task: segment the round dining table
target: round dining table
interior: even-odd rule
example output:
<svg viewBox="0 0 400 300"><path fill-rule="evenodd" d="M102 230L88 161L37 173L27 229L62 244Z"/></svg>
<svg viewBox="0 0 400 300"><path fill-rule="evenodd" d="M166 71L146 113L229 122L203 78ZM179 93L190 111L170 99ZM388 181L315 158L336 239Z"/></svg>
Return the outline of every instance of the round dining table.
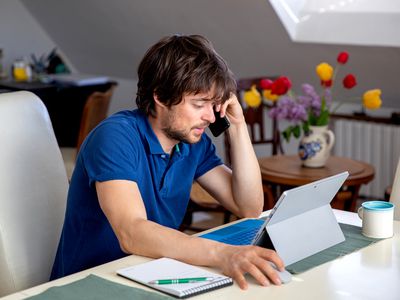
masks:
<svg viewBox="0 0 400 300"><path fill-rule="evenodd" d="M362 184L366 184L373 180L374 176L374 167L368 163L344 157L330 156L324 167L316 168L304 167L300 159L297 155L273 155L275 156L265 157L259 159L265 197L264 209L269 209L273 207L279 196L285 190L312 182L327 177L346 171L348 171L349 175L342 187L330 204L335 208L351 211L355 211L357 200L359 196L359 191Z"/></svg>

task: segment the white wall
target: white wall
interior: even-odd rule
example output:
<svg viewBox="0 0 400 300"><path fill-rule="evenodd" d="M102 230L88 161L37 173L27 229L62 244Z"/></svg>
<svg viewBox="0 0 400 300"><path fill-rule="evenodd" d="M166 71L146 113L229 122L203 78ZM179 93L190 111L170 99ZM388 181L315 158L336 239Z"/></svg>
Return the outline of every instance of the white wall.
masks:
<svg viewBox="0 0 400 300"><path fill-rule="evenodd" d="M11 0L0 0L0 48L2 48L4 53L3 63L8 74L10 74L10 70L12 63L16 58L29 57L31 53L39 56L44 53L48 54L56 44L54 42L19 1Z"/></svg>
<svg viewBox="0 0 400 300"><path fill-rule="evenodd" d="M110 113L135 107L136 79L136 68L144 53L149 46L163 36L175 33L198 33L207 36L228 62L238 78L252 76L281 74L289 76L293 82L295 90L299 90L301 82L319 83L314 73L315 65L322 61L334 63L337 53L343 50L350 52L350 60L343 73L352 72L357 76L359 84L355 89L347 92L336 90L335 101L354 96L360 96L365 89L380 87L383 91L384 106L389 109L379 111L374 114L389 115L392 107L400 109L400 96L398 87L400 79L400 47L372 47L292 43L267 0L201 0L170 0L166 1L154 0L115 0L111 2L107 0L73 0L65 1L43 0L1 0L0 5L0 47L5 49L5 62L9 65L14 58L34 53L38 55L49 52L55 44L65 53L64 57L74 65L79 72L112 76L120 83L111 102ZM256 150L259 155L269 154L269 150L262 147ZM219 153L223 154L222 139L216 139ZM285 147L291 153L295 152L297 142ZM353 107L346 111L352 111Z"/></svg>
<svg viewBox="0 0 400 300"><path fill-rule="evenodd" d="M178 33L198 33L207 36L214 44L217 50L226 58L237 77L284 74L289 76L293 81L295 90L299 90L302 82L319 84L313 68L321 61L334 62L339 51L347 50L351 56L345 71L355 73L359 82L358 86L351 91L335 90L337 99L360 95L366 89L380 87L383 91L384 106L400 108L399 94L400 66L400 48L384 47L372 47L293 43L267 0L184 0L170 0L166 1L154 0L77 0L62 1L46 0L20 0L36 18L81 72L112 75L122 78L136 79L136 67L147 48L163 36Z"/></svg>
<svg viewBox="0 0 400 300"><path fill-rule="evenodd" d="M399 93L400 67L400 48L348 46L315 44L300 44L291 42L286 32L267 0L218 0L188 1L172 0L167 1L151 0L144 1L134 0L116 0L112 2L105 0L73 0L65 1L43 0L1 0L0 5L0 47L4 49L6 69L9 69L12 61L18 57L28 56L32 53L39 55L47 53L56 45L72 68L84 73L107 75L115 78L120 82L111 106L110 113L120 110L133 107L136 88L136 68L147 48L164 35L175 33L197 33L204 34L212 40L216 48L226 59L238 78L252 76L281 74L288 75L293 81L294 89L298 91L302 82L318 83L314 71L315 65L322 61L334 62L338 51L349 50L351 57L341 75L351 71L357 76L359 84L354 90L346 91L336 89L335 101L354 96L360 96L364 90L377 87L382 88L385 107L400 109Z"/></svg>
<svg viewBox="0 0 400 300"><path fill-rule="evenodd" d="M122 78L116 77L112 78L119 83L113 95L108 114L110 115L121 110L131 110L136 107L136 102L137 80Z"/></svg>

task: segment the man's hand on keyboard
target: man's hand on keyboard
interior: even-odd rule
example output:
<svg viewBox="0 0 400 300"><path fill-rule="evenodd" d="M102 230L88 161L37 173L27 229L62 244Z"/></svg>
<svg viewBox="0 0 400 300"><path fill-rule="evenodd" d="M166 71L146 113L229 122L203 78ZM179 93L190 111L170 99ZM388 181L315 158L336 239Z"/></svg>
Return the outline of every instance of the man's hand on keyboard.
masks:
<svg viewBox="0 0 400 300"><path fill-rule="evenodd" d="M219 265L225 275L232 277L237 283L241 289L247 289L248 285L245 278L245 274L247 273L254 277L262 286L267 286L272 282L273 284L280 285L281 283L279 276L275 269L271 265L270 261L276 266L279 271L284 271L284 266L283 262L279 257L275 251L255 246L234 246L223 244L221 244L221 248L218 254Z"/></svg>

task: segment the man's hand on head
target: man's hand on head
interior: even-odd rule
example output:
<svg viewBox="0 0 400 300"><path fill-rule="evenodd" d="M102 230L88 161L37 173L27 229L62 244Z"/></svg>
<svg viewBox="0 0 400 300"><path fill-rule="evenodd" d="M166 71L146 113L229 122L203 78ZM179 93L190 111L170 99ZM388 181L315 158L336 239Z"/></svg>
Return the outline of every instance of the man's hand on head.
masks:
<svg viewBox="0 0 400 300"><path fill-rule="evenodd" d="M230 122L234 124L241 123L239 122L244 122L244 119L243 110L237 97L236 94L232 93L230 98L227 100L222 104L218 104L216 107L216 111L220 111L221 115L221 117L227 116Z"/></svg>

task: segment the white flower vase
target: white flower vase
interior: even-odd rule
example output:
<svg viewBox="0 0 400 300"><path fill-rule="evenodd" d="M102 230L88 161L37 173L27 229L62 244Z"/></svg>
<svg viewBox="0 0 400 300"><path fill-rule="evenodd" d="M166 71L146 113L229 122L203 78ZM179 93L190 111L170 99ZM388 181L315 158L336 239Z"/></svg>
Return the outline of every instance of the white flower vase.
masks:
<svg viewBox="0 0 400 300"><path fill-rule="evenodd" d="M301 140L299 146L298 152L299 156L302 160L303 166L315 168L324 167L326 162L330 155L331 148L333 147L335 139L334 134L331 130L328 129L328 126L310 126L310 130Z"/></svg>

